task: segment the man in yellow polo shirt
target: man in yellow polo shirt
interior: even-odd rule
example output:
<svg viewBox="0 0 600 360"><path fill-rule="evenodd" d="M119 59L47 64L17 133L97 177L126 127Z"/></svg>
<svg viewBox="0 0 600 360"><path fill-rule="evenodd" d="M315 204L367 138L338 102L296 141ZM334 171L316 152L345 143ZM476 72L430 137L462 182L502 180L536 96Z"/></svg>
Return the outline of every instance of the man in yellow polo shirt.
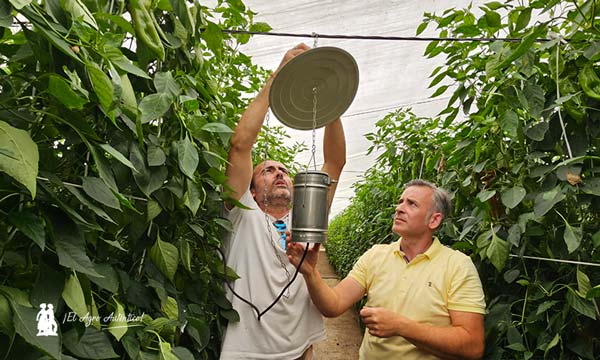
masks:
<svg viewBox="0 0 600 360"><path fill-rule="evenodd" d="M315 266L318 255L318 244L311 249L301 267L311 298L322 314L328 317L339 316L367 294L367 302L360 314L367 328L361 345L359 357L366 360L387 359L480 359L484 351L484 322L485 304L483 291L477 271L469 257L462 253L443 246L433 234L450 211L451 207L447 192L424 180L413 180L407 184L397 206L392 231L401 236L399 240L391 244L376 245L361 256L348 276L332 289L323 280ZM289 235L287 253L291 262L297 266L304 251L304 245L290 242Z"/></svg>

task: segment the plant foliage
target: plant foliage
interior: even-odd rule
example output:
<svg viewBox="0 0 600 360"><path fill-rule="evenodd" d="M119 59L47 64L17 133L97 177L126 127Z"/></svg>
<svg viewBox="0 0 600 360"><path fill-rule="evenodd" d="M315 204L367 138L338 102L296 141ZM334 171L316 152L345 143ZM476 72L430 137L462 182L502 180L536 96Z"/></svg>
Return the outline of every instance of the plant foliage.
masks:
<svg viewBox="0 0 600 360"><path fill-rule="evenodd" d="M598 309L600 265L600 85L597 62L600 58L599 5L594 1L535 1L488 2L477 9L448 9L441 15L427 14L417 34L434 25L440 37L500 37L521 38L519 42L506 41L476 42L433 41L425 50L426 57L445 56L445 63L431 73L433 97L451 91L449 103L437 118L420 118L409 110L398 110L378 122L376 132L366 135L373 143L371 150L381 152L376 165L367 172L365 181L356 186L356 195L350 207L331 222L327 249L334 266L344 275L350 270L356 258L374 243L390 242L391 217L404 183L418 177L431 180L451 191L454 207L453 217L439 233L442 242L470 254L479 268L488 306L486 320L486 359L592 359L600 357L600 314Z"/></svg>
<svg viewBox="0 0 600 360"><path fill-rule="evenodd" d="M231 132L250 95L258 90L267 74L252 64L250 58L237 50L238 44L248 42L249 36L231 37L220 28L268 31L267 24L253 23L253 13L239 0L218 1L211 10L196 1L172 0L12 0L0 2L0 358L50 358L217 359L224 325L239 318L224 295L223 281L236 275L225 270L216 248L230 224L220 217L225 179L224 169ZM38 336L37 319L40 304L53 304L59 336ZM283 147L275 155L290 156Z"/></svg>

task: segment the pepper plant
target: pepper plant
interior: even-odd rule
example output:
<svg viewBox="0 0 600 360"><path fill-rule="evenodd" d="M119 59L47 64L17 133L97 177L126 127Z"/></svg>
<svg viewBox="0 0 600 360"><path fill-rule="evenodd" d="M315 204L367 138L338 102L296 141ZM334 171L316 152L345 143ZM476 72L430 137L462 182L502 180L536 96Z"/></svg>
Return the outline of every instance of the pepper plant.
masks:
<svg viewBox="0 0 600 360"><path fill-rule="evenodd" d="M377 122L377 130L366 136L374 142L371 150L382 151L377 164L367 172L365 181L357 186L353 204L330 224L328 251L335 267L345 274L358 256L373 244L395 240L390 232L395 204L405 182L418 177L431 180L450 191L454 207L453 216L438 234L443 243L470 254L478 267L486 296L486 359L594 359L600 357L600 314L598 308L600 288L600 83L597 63L600 58L599 8L595 1L490 1L478 8L448 9L440 15L426 14L417 34L434 25L439 37L498 38L517 38L521 41L433 41L426 48L425 57L445 56L445 63L432 72L433 98L450 92L448 106L435 118L421 118L409 109L400 109Z"/></svg>
<svg viewBox="0 0 600 360"><path fill-rule="evenodd" d="M193 0L11 0L0 2L0 358L52 358L217 359L221 335L227 321L237 321L237 314L224 295L223 281L237 276L225 268L216 249L230 224L221 218L228 142L234 126L249 97L258 90L267 75L236 47L250 38L246 36L231 37L220 29L269 30L267 24L253 23L253 13L239 0L220 0L210 9ZM51 304L55 321L46 318ZM52 336L39 336L41 331L57 332Z"/></svg>

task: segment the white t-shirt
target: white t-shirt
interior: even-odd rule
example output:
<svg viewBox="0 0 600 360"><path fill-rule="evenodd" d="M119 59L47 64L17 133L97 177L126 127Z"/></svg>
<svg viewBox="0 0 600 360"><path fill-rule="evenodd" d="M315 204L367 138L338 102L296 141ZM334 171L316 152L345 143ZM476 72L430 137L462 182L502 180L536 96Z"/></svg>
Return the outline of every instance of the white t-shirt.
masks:
<svg viewBox="0 0 600 360"><path fill-rule="evenodd" d="M256 313L253 308L236 297L227 288L227 296L240 316L240 321L229 323L224 335L220 360L235 359L297 359L312 343L325 339L325 333L322 316L311 300L303 276L299 274L289 289L289 297L283 297L258 321ZM262 312L272 303L289 282L288 276L282 266L281 260L292 278L296 269L288 260L284 250L279 245L280 235L272 223L277 219L265 214L258 206L248 189L239 201L252 210L248 210L235 207L226 213L227 218L232 222L234 231L224 242L224 249L227 265L233 269L241 278L230 283L236 293L252 303ZM287 229L291 229L289 215L287 221Z"/></svg>

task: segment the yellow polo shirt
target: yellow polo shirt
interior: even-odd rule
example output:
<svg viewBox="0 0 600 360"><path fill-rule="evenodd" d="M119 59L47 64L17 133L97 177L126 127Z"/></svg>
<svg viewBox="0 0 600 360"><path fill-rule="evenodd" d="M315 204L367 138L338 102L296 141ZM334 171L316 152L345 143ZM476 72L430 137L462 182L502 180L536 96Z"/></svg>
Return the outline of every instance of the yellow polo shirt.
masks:
<svg viewBox="0 0 600 360"><path fill-rule="evenodd" d="M355 280L366 289L368 300L366 306L373 307L383 307L413 320L433 326L449 326L451 323L448 310L452 310L485 314L486 307L481 282L474 264L467 255L442 245L436 237L426 252L417 256L408 264L400 247L401 239L391 244L382 244L374 246L359 258L348 276ZM386 359L439 359L435 356L420 350L402 337L381 338L370 335L367 328L359 352L359 358L367 360Z"/></svg>

